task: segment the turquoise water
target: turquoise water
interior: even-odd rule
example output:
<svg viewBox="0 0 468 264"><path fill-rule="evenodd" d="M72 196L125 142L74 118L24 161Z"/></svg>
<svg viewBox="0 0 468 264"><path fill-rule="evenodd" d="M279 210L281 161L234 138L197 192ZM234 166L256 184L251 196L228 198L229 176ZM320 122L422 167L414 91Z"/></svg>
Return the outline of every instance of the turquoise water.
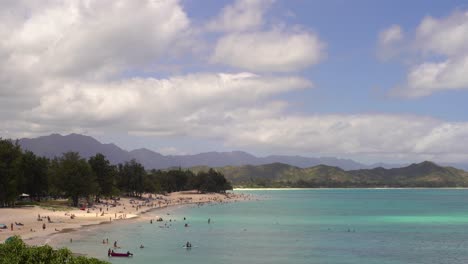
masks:
<svg viewBox="0 0 468 264"><path fill-rule="evenodd" d="M102 245L102 238L108 238L111 245L116 239L124 252L129 250L136 255L130 259L109 259L113 263L217 263L331 263L357 263L404 264L415 263L468 263L468 190L460 189L320 189L316 190L283 190L241 191L245 193L260 195L260 200L196 207L181 207L152 212L144 217L153 217L159 215L177 220L168 228L160 228L160 223L151 224L145 219L91 228L81 232L81 236L64 245L75 251L108 260L107 255L108 245ZM195 247L188 250L181 247L187 240ZM186 221L190 227L183 227ZM140 244L145 245L144 249L139 248ZM211 217L211 224L206 223Z"/></svg>

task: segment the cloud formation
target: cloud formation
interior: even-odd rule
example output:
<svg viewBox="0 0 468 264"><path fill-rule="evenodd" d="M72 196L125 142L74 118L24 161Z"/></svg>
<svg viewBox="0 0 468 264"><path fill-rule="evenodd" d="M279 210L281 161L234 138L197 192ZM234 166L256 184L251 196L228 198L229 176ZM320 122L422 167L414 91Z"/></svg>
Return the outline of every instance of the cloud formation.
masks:
<svg viewBox="0 0 468 264"><path fill-rule="evenodd" d="M248 73L237 74L195 74L183 76L176 76L166 79L144 78L134 78L121 81L103 82L70 82L65 85L59 83L57 88L52 84L40 98L40 105L25 113L23 117L39 124L50 122L80 127L97 128L111 124L122 129L130 126L130 130L150 132L154 130L158 132L165 130L164 134L176 133L184 133L179 129L174 129L173 124L183 127L185 122L189 123L194 120L205 122L205 117L220 119L225 118L223 112L247 106L261 102L271 96L294 90L307 88L311 86L311 82L299 77L263 77ZM186 132L191 131L188 126Z"/></svg>
<svg viewBox="0 0 468 264"><path fill-rule="evenodd" d="M288 32L279 29L275 29L270 31L260 32L236 33L230 34L223 37L217 43L212 59L213 62L222 63L235 67L252 71L263 72L289 72L301 70L311 65L316 64L325 56L325 44L314 34L307 32Z"/></svg>
<svg viewBox="0 0 468 264"><path fill-rule="evenodd" d="M409 68L405 83L398 86L393 92L394 94L407 97L418 97L427 96L440 91L468 89L468 12L456 11L447 17L437 18L429 16L424 18L415 30L414 36L405 43L406 47L405 50L413 56L421 59L414 59L416 62ZM397 24L381 32L379 36L379 44L381 53L392 56L396 55L399 48L394 45L401 41L401 29Z"/></svg>
<svg viewBox="0 0 468 264"><path fill-rule="evenodd" d="M400 52L401 47L400 47L402 40L403 42L404 36L403 31L399 25L393 25L388 28L380 32L378 38L378 45L379 51L378 53L379 57L385 60L393 57Z"/></svg>
<svg viewBox="0 0 468 264"><path fill-rule="evenodd" d="M207 31L235 32L254 30L261 28L264 24L264 14L266 11L274 1L272 0L237 0L233 4L225 6L217 17L208 22L207 27Z"/></svg>
<svg viewBox="0 0 468 264"><path fill-rule="evenodd" d="M298 25L290 26L285 24L277 25L265 22L265 13L274 2L270 0L237 0L231 5L226 6L218 16L208 23L207 29L213 31L220 31L225 33L218 38L211 58L211 62L230 66L234 68L256 72L293 72L302 70L317 63L326 56L325 44L315 33L302 29Z"/></svg>
<svg viewBox="0 0 468 264"><path fill-rule="evenodd" d="M200 29L191 22L189 14L179 1L112 1L108 0L84 1L49 1L37 2L15 1L4 2L0 11L0 106L0 132L3 137L18 137L70 132L104 134L116 131L136 136L149 135L161 138L182 136L194 140L216 140L231 148L265 151L271 153L348 155L377 157L430 158L453 161L468 157L468 153L459 142L466 142L468 138L468 124L444 121L428 117L380 114L361 114L309 115L291 112L290 106L283 95L312 88L313 83L298 72L320 62L325 57L325 41L316 34L301 26L273 25L266 17L268 9L272 7L274 1L234 1ZM429 61L413 65L408 76L406 95L423 96L441 89L466 88L467 55L466 46L465 35L453 29L458 22L464 28L465 14L456 14L451 17L439 19L428 18L420 24L413 43L427 43L416 51L425 54L434 54L446 57L443 61ZM205 62L195 56L191 57L191 50L201 44L198 40L204 37L216 38L209 56L215 65L226 65L233 69L222 73L214 71L198 72L191 67L184 68L184 60L178 61L183 54L200 64ZM380 36L382 45L391 45L405 41L402 28L394 26ZM182 73L165 75L155 70L169 61L175 60ZM437 45L437 40L441 35L454 41L451 45L441 42ZM166 148L167 154L177 150Z"/></svg>

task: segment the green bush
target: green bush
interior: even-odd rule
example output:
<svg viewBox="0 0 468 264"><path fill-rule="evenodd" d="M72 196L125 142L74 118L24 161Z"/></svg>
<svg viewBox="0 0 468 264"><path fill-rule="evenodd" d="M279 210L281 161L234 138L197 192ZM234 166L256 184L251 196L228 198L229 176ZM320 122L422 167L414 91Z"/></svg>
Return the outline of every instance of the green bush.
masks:
<svg viewBox="0 0 468 264"><path fill-rule="evenodd" d="M95 258L89 258L80 256L78 257L73 256L71 250L64 248L56 250L47 245L43 246L28 246L17 236L10 238L3 244L0 244L0 264L76 264L104 264L109 263Z"/></svg>

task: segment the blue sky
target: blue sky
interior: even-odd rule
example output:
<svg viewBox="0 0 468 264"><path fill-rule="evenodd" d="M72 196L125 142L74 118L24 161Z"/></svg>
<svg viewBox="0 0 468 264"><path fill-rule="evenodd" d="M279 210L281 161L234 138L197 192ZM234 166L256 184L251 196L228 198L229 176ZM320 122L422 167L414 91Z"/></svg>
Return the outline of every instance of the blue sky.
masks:
<svg viewBox="0 0 468 264"><path fill-rule="evenodd" d="M295 0L171 1L104 1L51 1L34 3L11 1L3 2L0 14L0 37L5 40L0 46L0 95L1 136L15 138L74 132L90 135L106 143L112 142L128 150L144 147L166 154L243 150L259 155L277 154L344 157L363 162L413 162L427 159L446 162L465 162L468 158L468 108L466 103L468 84L468 31L468 3L461 1L306 1Z"/></svg>

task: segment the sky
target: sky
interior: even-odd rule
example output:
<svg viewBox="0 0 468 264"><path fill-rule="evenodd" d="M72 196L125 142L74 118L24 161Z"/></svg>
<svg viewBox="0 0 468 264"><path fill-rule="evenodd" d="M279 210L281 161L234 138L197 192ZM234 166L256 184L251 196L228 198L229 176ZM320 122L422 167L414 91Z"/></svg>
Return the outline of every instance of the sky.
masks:
<svg viewBox="0 0 468 264"><path fill-rule="evenodd" d="M363 163L386 162L418 162L424 160L444 162L468 162L468 3L464 1L383 1L361 0L350 1L266 0L140 0L28 1L4 0L0 5L0 137L13 139L46 135L77 133L92 136L104 143L113 143L127 150L146 148L165 154L193 154L202 152L242 150L260 156L274 154L350 158Z"/></svg>

